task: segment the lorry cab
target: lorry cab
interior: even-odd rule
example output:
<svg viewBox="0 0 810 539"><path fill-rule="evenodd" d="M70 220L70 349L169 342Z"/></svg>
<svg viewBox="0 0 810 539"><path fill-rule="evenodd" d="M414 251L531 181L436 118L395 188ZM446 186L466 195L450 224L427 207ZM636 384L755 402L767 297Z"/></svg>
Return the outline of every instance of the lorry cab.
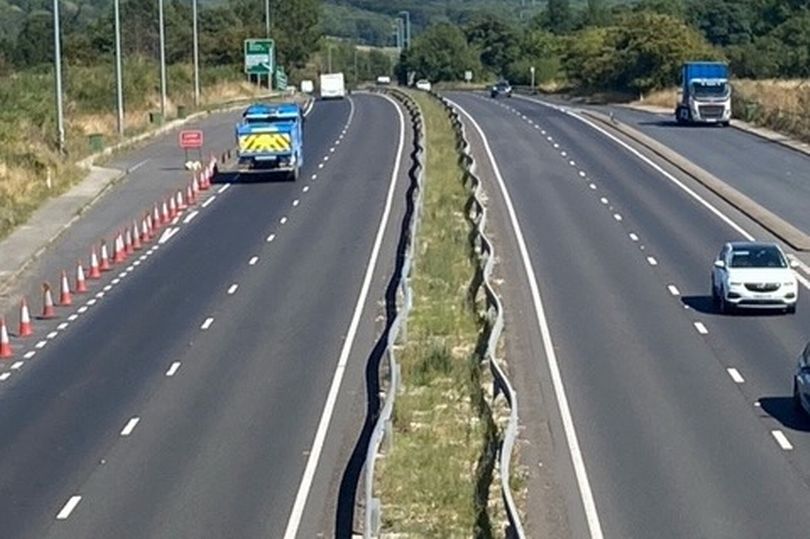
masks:
<svg viewBox="0 0 810 539"><path fill-rule="evenodd" d="M713 123L727 126L731 118L731 86L729 80L729 72L727 64L720 62L687 62L682 66L681 89L681 98L676 108L676 120L680 123Z"/></svg>
<svg viewBox="0 0 810 539"><path fill-rule="evenodd" d="M303 160L302 144L303 134L303 114L299 105L294 103L285 103L276 105L258 104L251 105L243 113L241 121L235 129L239 167L243 170L260 169L288 172L293 179L297 179Z"/></svg>

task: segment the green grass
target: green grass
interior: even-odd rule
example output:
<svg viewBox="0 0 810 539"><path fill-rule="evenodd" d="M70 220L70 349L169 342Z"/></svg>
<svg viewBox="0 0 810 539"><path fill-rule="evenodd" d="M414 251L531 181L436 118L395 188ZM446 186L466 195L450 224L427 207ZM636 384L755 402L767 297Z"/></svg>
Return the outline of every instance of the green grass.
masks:
<svg viewBox="0 0 810 539"><path fill-rule="evenodd" d="M413 93L425 115L427 140L426 178L423 220L416 242L416 257L413 275L414 304L408 322L408 339L398 356L401 363L403 390L396 400L392 451L380 460L377 489L382 499L383 532L410 534L415 537L486 537L491 535L487 509L487 493L493 459L492 444L494 429L482 391L480 358L476 351L483 324L470 300L468 289L475 271L470 240L471 225L463 213L469 194L463 183L455 145L455 136L446 114L437 101L422 93Z"/></svg>

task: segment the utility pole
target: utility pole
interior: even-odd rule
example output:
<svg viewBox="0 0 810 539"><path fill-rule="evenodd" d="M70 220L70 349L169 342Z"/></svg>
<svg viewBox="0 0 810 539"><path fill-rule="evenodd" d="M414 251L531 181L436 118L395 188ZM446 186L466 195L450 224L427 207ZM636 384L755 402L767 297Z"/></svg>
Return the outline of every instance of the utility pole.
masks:
<svg viewBox="0 0 810 539"><path fill-rule="evenodd" d="M266 38L270 39L271 27L270 3L270 0L265 0L265 18L266 34Z"/></svg>
<svg viewBox="0 0 810 539"><path fill-rule="evenodd" d="M535 67L531 65L530 69L531 79L531 83L532 93L534 93L535 87Z"/></svg>
<svg viewBox="0 0 810 539"><path fill-rule="evenodd" d="M193 20L193 53L194 75L194 102L195 108L199 108L200 94L199 67L198 27L197 0L192 0Z"/></svg>
<svg viewBox="0 0 810 539"><path fill-rule="evenodd" d="M165 41L164 18L164 4L163 0L159 0L159 29L160 51L160 70L161 78L160 82L161 92L161 123L165 122L166 116L166 77L165 54Z"/></svg>
<svg viewBox="0 0 810 539"><path fill-rule="evenodd" d="M405 10L399 12L399 15L404 15L405 19L404 28L404 48L411 48L411 30L410 15L409 11Z"/></svg>
<svg viewBox="0 0 810 539"><path fill-rule="evenodd" d="M57 119L57 128L58 132L57 136L58 146L60 153L65 153L65 131L64 126L63 103L61 63L61 36L59 6L59 0L53 0L54 34L54 51L55 73L55 92Z"/></svg>
<svg viewBox="0 0 810 539"><path fill-rule="evenodd" d="M358 50L357 45L355 45L354 50L354 72L355 84L357 85L359 84L358 67Z"/></svg>
<svg viewBox="0 0 810 539"><path fill-rule="evenodd" d="M332 73L332 47L331 43L329 44L328 45L328 73Z"/></svg>
<svg viewBox="0 0 810 539"><path fill-rule="evenodd" d="M405 34L403 20L397 16L396 22L397 40L397 45L398 53L401 54L404 47Z"/></svg>
<svg viewBox="0 0 810 539"><path fill-rule="evenodd" d="M122 69L121 35L120 18L120 4L119 0L114 0L115 36L116 73L117 116L117 128L119 136L123 137L125 129L123 102Z"/></svg>

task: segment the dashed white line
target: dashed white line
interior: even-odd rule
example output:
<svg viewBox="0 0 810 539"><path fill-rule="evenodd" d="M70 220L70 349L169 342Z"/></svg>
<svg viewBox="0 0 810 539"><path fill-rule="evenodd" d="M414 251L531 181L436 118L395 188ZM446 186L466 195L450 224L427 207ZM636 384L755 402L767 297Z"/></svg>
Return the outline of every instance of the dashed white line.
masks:
<svg viewBox="0 0 810 539"><path fill-rule="evenodd" d="M324 163L322 162L323 163L319 163L318 166L319 169L323 169L324 167Z"/></svg>
<svg viewBox="0 0 810 539"><path fill-rule="evenodd" d="M24 356L23 355L24 359L30 359L35 356L37 352L34 350L30 350L32 351L28 351Z"/></svg>
<svg viewBox="0 0 810 539"><path fill-rule="evenodd" d="M728 368L726 369L729 375L735 383L740 384L744 383L744 379L740 373L736 368Z"/></svg>
<svg viewBox="0 0 810 539"><path fill-rule="evenodd" d="M195 210L191 212L184 218L183 223L188 224L192 220L199 214L199 210Z"/></svg>
<svg viewBox="0 0 810 539"><path fill-rule="evenodd" d="M285 216L280 219L280 224L284 225L287 221L287 217Z"/></svg>
<svg viewBox="0 0 810 539"><path fill-rule="evenodd" d="M214 196L212 196L202 203L201 207L205 208L211 204L215 200L216 196L215 194Z"/></svg>
<svg viewBox="0 0 810 539"><path fill-rule="evenodd" d="M270 242L274 241L275 237L276 237L275 234L271 234L266 238L266 242L270 243Z"/></svg>
<svg viewBox="0 0 810 539"><path fill-rule="evenodd" d="M292 204L293 207L297 207L300 203L300 201L299 199L295 199Z"/></svg>
<svg viewBox="0 0 810 539"><path fill-rule="evenodd" d="M91 306L95 304L98 300L95 298L90 298L86 303L87 306Z"/></svg>
<svg viewBox="0 0 810 539"><path fill-rule="evenodd" d="M41 340L35 344L35 348L40 349L44 347L47 343L47 341L43 340Z"/></svg>
<svg viewBox="0 0 810 539"><path fill-rule="evenodd" d="M601 203L606 205L609 202L607 198L603 197L599 199Z"/></svg>
<svg viewBox="0 0 810 539"><path fill-rule="evenodd" d="M693 322L693 324L696 329L701 335L705 335L709 333L708 330L702 322L696 321L697 322Z"/></svg>
<svg viewBox="0 0 810 539"><path fill-rule="evenodd" d="M116 278L111 281L112 286L113 285L116 285L120 283L121 281L121 279L120 278Z"/></svg>
<svg viewBox="0 0 810 539"><path fill-rule="evenodd" d="M7 372L0 374L0 381L4 381L8 379L11 375L11 373L10 372Z"/></svg>
<svg viewBox="0 0 810 539"><path fill-rule="evenodd" d="M66 329L69 325L69 323L67 322L62 322L57 326L57 330L61 330L59 331Z"/></svg>
<svg viewBox="0 0 810 539"><path fill-rule="evenodd" d="M181 365L181 362L177 361L175 361L175 363L174 361L168 370L167 370L165 376L170 377L174 376Z"/></svg>
<svg viewBox="0 0 810 539"><path fill-rule="evenodd" d="M584 178L585 177L587 176L586 172L581 170L579 172L579 176Z"/></svg>
<svg viewBox="0 0 810 539"><path fill-rule="evenodd" d="M106 291L104 292L110 291L113 287L110 283L103 288L103 291Z"/></svg>
<svg viewBox="0 0 810 539"><path fill-rule="evenodd" d="M95 296L95 298L100 299L104 297L106 293L103 291L99 291Z"/></svg>
<svg viewBox="0 0 810 539"><path fill-rule="evenodd" d="M616 213L613 216L616 221L622 221L622 216L620 214Z"/></svg>
<svg viewBox="0 0 810 539"><path fill-rule="evenodd" d="M674 285L671 284L667 286L667 287L671 295L675 296L679 296L680 292L678 288Z"/></svg>
<svg viewBox="0 0 810 539"><path fill-rule="evenodd" d="M317 174L312 174L311 179L312 180L316 180L317 178Z"/></svg>
<svg viewBox="0 0 810 539"><path fill-rule="evenodd" d="M24 362L22 361L16 361L10 368L13 370L18 370L23 366Z"/></svg>
<svg viewBox="0 0 810 539"><path fill-rule="evenodd" d="M335 151L335 150L334 146L330 148L329 151L330 153L334 153Z"/></svg>
<svg viewBox="0 0 810 539"><path fill-rule="evenodd" d="M635 242L639 241L639 237L634 233L629 233L629 236L631 240Z"/></svg>
<svg viewBox="0 0 810 539"><path fill-rule="evenodd" d="M88 306L87 305L83 305L85 306L82 306L77 309L77 312L82 314L84 313L88 310Z"/></svg>
<svg viewBox="0 0 810 539"><path fill-rule="evenodd" d="M127 273L128 272L130 272L134 271L135 267L134 265L131 265L126 268Z"/></svg>
<svg viewBox="0 0 810 539"><path fill-rule="evenodd" d="M258 262L259 258L258 256L253 256L249 261L249 265L253 266L254 265Z"/></svg>
<svg viewBox="0 0 810 539"><path fill-rule="evenodd" d="M75 313L72 314L68 316L68 321L75 321L77 318L78 320L79 315ZM86 307L82 307L78 310L81 310L82 308L86 310Z"/></svg>
<svg viewBox="0 0 810 539"><path fill-rule="evenodd" d="M647 258L647 262L652 266L656 266L658 263L656 259L654 257L650 256L648 257Z"/></svg>
<svg viewBox="0 0 810 539"><path fill-rule="evenodd" d="M83 498L79 495L75 495L70 498L56 516L57 520L65 520L69 517L81 500Z"/></svg>
<svg viewBox="0 0 810 539"><path fill-rule="evenodd" d="M206 330L209 329L212 324L214 320L211 316L202 323L201 328L202 330Z"/></svg>
<svg viewBox="0 0 810 539"><path fill-rule="evenodd" d="M305 193L309 191L310 187L308 186L304 186L302 189L303 192Z"/></svg>
<svg viewBox="0 0 810 539"><path fill-rule="evenodd" d="M220 194L224 193L230 186L230 184L226 184L219 188L217 192Z"/></svg>
<svg viewBox="0 0 810 539"><path fill-rule="evenodd" d="M590 182L589 187L592 190L596 190L597 188L597 186L595 184L591 183Z"/></svg>
<svg viewBox="0 0 810 539"><path fill-rule="evenodd" d="M778 430L772 430L771 433L774 438L782 449L787 451L793 449L793 446L782 431L777 429Z"/></svg>
<svg viewBox="0 0 810 539"><path fill-rule="evenodd" d="M567 157L567 152L565 151L561 151L560 153L562 157Z"/></svg>
<svg viewBox="0 0 810 539"><path fill-rule="evenodd" d="M57 336L58 335L58 331L53 331L49 333L46 336L47 339L51 340Z"/></svg>
<svg viewBox="0 0 810 539"><path fill-rule="evenodd" d="M558 143L554 143L553 146L555 149L559 149L560 145Z"/></svg>
<svg viewBox="0 0 810 539"><path fill-rule="evenodd" d="M125 426L120 433L121 436L129 436L133 431L139 422L140 418L136 416L131 418Z"/></svg>
<svg viewBox="0 0 810 539"><path fill-rule="evenodd" d="M139 259L133 262L133 265L137 267L138 266L143 262L143 261Z"/></svg>
<svg viewBox="0 0 810 539"><path fill-rule="evenodd" d="M181 229L177 227L171 227L166 229L158 240L158 244L164 244ZM149 255L142 255L139 259L132 264L137 266L139 262L144 260Z"/></svg>
<svg viewBox="0 0 810 539"><path fill-rule="evenodd" d="M238 284L234 283L229 288L227 292L228 295L233 295L237 290L239 286Z"/></svg>
<svg viewBox="0 0 810 539"><path fill-rule="evenodd" d="M574 167L576 166L576 162L574 160L570 160L569 163L570 166Z"/></svg>
<svg viewBox="0 0 810 539"><path fill-rule="evenodd" d="M123 271L117 275L118 279L122 279L126 277L128 275L128 271Z"/></svg>

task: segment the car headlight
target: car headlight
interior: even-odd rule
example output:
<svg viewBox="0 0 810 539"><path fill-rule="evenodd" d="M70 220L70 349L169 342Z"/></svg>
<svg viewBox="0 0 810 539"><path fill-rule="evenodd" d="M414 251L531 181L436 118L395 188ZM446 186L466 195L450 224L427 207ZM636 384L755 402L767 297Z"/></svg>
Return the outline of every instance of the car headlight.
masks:
<svg viewBox="0 0 810 539"><path fill-rule="evenodd" d="M782 283L782 286L789 287L795 287L797 282L793 281L792 282L788 282Z"/></svg>

